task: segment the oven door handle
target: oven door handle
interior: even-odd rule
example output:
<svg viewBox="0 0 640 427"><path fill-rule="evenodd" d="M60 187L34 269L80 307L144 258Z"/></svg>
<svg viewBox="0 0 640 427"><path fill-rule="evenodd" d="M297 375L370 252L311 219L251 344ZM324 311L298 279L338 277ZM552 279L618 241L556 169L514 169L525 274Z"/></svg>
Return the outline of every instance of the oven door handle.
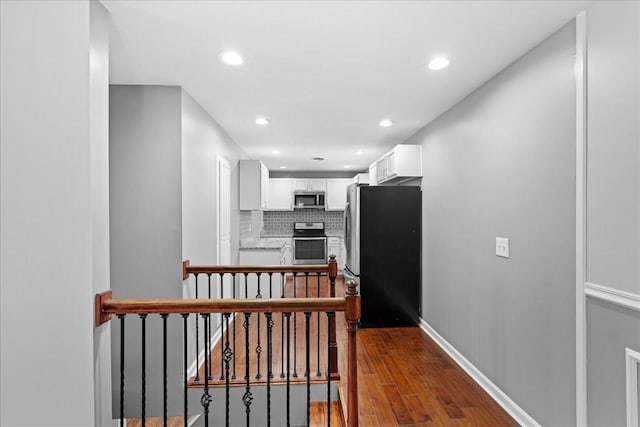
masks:
<svg viewBox="0 0 640 427"><path fill-rule="evenodd" d="M324 237L293 237L294 241L297 240L325 240L328 238Z"/></svg>

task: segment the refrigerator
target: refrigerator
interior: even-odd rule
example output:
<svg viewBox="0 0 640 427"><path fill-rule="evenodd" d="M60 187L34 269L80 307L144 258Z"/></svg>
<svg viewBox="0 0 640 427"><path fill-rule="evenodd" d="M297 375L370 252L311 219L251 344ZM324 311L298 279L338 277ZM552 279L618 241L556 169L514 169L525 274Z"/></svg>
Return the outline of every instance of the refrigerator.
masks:
<svg viewBox="0 0 640 427"><path fill-rule="evenodd" d="M421 189L415 186L370 186L352 183L347 189L347 200L345 208L345 234L346 260L344 274L346 280L356 280L361 297L361 316L360 327L392 327L418 325L421 314Z"/></svg>

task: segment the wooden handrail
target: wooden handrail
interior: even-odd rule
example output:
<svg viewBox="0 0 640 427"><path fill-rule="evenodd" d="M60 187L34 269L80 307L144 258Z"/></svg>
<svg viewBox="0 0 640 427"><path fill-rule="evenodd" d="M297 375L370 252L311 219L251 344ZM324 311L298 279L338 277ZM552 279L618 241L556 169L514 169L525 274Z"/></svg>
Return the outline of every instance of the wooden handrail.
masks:
<svg viewBox="0 0 640 427"><path fill-rule="evenodd" d="M161 314L178 313L191 313L274 312L344 312L347 323L347 421L347 427L357 427L359 422L358 417L357 352L357 324L360 318L361 306L355 282L350 281L346 283L345 297L319 298L242 299L205 299L201 300L191 299L137 299L117 300L112 298L112 291L107 291L95 296L96 326L110 320L112 314L144 314L157 313Z"/></svg>
<svg viewBox="0 0 640 427"><path fill-rule="evenodd" d="M109 298L103 300L100 293L96 297L100 305L100 314L147 314L156 313L160 314L171 313L222 313L241 312L245 313L254 312L303 312L308 311L319 312L340 312L346 310L346 298L342 297L326 298L290 298L268 299L127 299L117 300Z"/></svg>

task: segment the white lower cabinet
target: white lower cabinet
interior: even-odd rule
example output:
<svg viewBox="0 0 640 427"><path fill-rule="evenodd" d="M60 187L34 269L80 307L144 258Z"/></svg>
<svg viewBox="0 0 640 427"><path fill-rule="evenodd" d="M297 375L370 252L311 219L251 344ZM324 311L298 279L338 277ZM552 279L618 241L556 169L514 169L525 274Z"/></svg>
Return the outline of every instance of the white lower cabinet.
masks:
<svg viewBox="0 0 640 427"><path fill-rule="evenodd" d="M246 249L240 250L239 263L245 266L267 266L280 265L281 255L281 249L275 248L273 249ZM237 276L237 291L236 296L244 299L246 294L248 298L257 298L259 294L263 297L269 297L269 278L268 274L260 274L260 286L258 287L257 274L249 274L246 278L246 285L245 282L245 276L241 274ZM273 291L275 295L279 290L274 283Z"/></svg>
<svg viewBox="0 0 640 427"><path fill-rule="evenodd" d="M338 265L338 270L344 270L344 266L345 262L344 260L346 252L344 249L344 240L339 237L329 237L327 240L327 250L329 255L332 254L336 255L336 261Z"/></svg>
<svg viewBox="0 0 640 427"><path fill-rule="evenodd" d="M280 263L282 265L292 265L293 263L292 250L292 243L290 242L285 244L281 250L281 254Z"/></svg>

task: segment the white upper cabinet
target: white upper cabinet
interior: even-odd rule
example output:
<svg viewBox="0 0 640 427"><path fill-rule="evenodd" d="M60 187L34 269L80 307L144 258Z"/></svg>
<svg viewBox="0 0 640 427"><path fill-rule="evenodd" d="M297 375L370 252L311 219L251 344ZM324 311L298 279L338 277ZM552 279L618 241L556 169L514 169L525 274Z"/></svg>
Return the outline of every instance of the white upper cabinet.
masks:
<svg viewBox="0 0 640 427"><path fill-rule="evenodd" d="M293 191L326 191L326 179L294 179L294 186Z"/></svg>
<svg viewBox="0 0 640 427"><path fill-rule="evenodd" d="M399 144L380 158L370 166L370 178L373 182L372 176L375 176L375 184L371 181L370 185L373 185L388 182L395 182L422 176L422 145L411 145Z"/></svg>
<svg viewBox="0 0 640 427"><path fill-rule="evenodd" d="M269 171L263 163L257 160L240 160L239 162L240 180L239 178L240 195L239 206L240 210L266 210L269 196Z"/></svg>
<svg viewBox="0 0 640 427"><path fill-rule="evenodd" d="M377 185L377 163L375 162L370 165L369 170L369 186L373 186Z"/></svg>
<svg viewBox="0 0 640 427"><path fill-rule="evenodd" d="M281 211L289 211L293 210L293 180L284 178L271 178L269 181L269 193L268 210Z"/></svg>
<svg viewBox="0 0 640 427"><path fill-rule="evenodd" d="M353 179L347 179L338 178L334 179L326 179L326 210L332 211L335 210L344 210L346 203L346 192L349 185L353 183Z"/></svg>

